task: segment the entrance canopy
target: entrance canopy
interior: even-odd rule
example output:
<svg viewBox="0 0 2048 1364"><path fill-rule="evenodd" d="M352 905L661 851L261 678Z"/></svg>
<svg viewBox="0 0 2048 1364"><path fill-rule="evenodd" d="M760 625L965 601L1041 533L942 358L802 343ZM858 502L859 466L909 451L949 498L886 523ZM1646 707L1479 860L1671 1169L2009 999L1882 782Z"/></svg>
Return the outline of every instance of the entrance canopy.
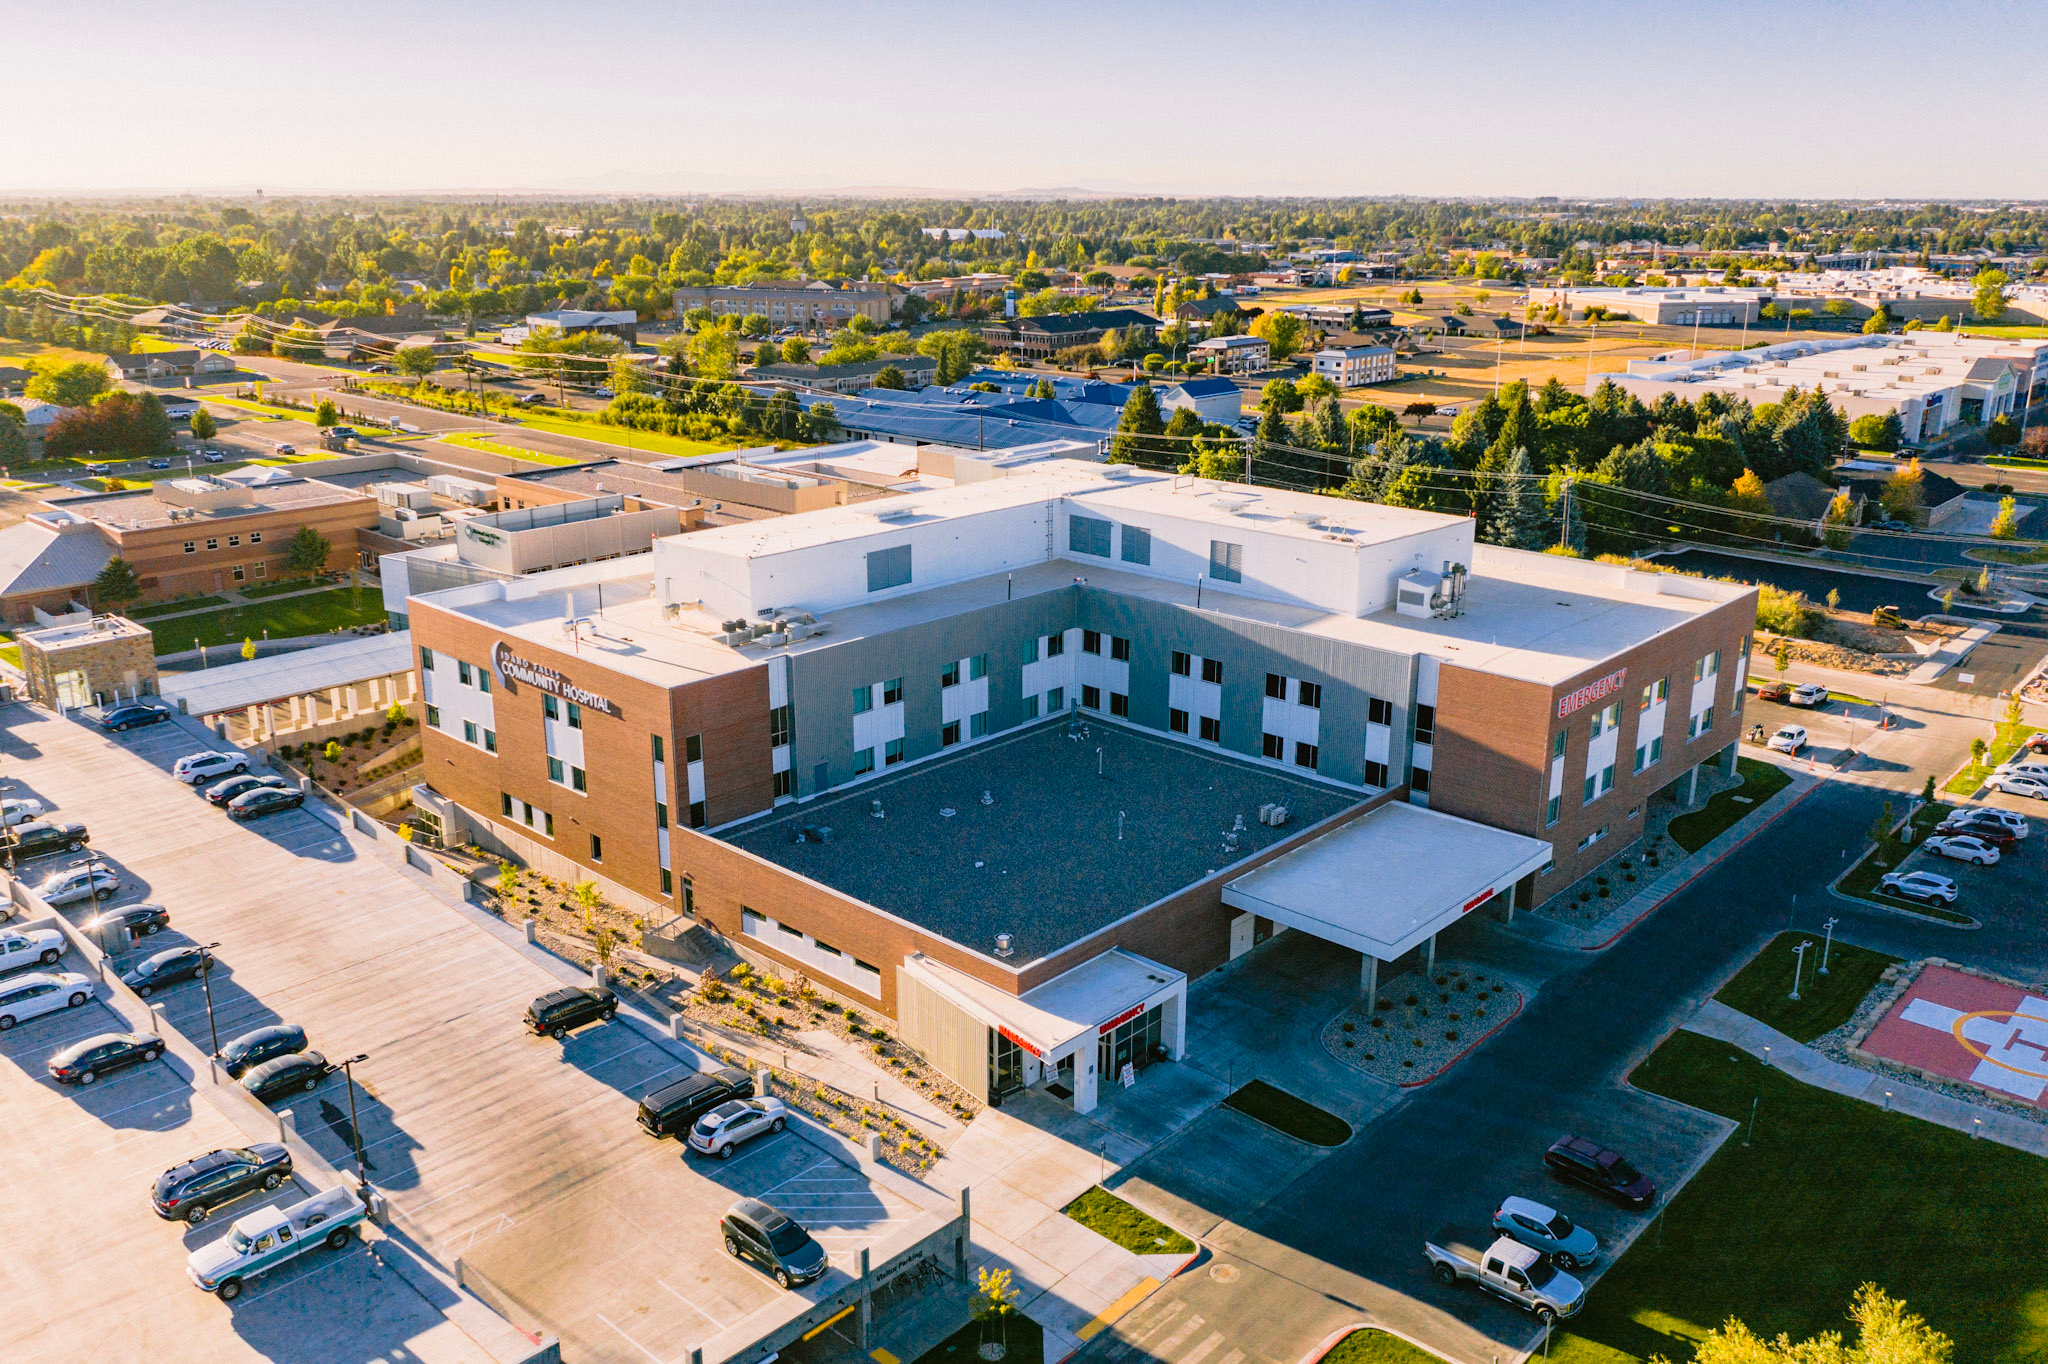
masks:
<svg viewBox="0 0 2048 1364"><path fill-rule="evenodd" d="M1224 904L1354 949L1380 961L1392 962L1545 865L1551 858L1550 843L1398 801L1393 800L1224 885Z"/></svg>
<svg viewBox="0 0 2048 1364"><path fill-rule="evenodd" d="M903 968L968 1015L981 1021L1042 1061L1053 1061L1075 1052L1076 1045L1113 1030L1118 1022L1185 988L1185 974L1122 949L1111 949L1021 995L1013 995L921 954L909 958Z"/></svg>

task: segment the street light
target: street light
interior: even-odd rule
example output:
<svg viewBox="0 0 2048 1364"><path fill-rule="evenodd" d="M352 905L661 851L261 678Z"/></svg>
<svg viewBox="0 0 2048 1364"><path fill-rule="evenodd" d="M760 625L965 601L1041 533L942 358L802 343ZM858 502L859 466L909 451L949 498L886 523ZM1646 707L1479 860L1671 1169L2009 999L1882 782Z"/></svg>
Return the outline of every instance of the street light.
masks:
<svg viewBox="0 0 2048 1364"><path fill-rule="evenodd" d="M213 963L212 950L220 946L219 941L200 945L202 956L201 978L208 1018L212 1057L218 1058L220 1051L213 999L210 988L210 973Z"/></svg>
<svg viewBox="0 0 2048 1364"><path fill-rule="evenodd" d="M1799 983L1805 952L1812 946L1811 941L1807 940L1798 945L1795 949L1795 977L1792 990L1788 996L1789 1001L1796 1002L1800 1000Z"/></svg>
<svg viewBox="0 0 2048 1364"><path fill-rule="evenodd" d="M352 1075L352 1066L368 1059L367 1054L358 1054L339 1063L344 1071L350 1106L350 1126L358 1169L359 1187L367 1187L368 1183Z"/></svg>
<svg viewBox="0 0 2048 1364"><path fill-rule="evenodd" d="M1828 960L1831 949L1832 932L1839 919L1832 916L1824 921L1824 927L1826 934L1820 966L1817 974L1824 976L1829 974Z"/></svg>

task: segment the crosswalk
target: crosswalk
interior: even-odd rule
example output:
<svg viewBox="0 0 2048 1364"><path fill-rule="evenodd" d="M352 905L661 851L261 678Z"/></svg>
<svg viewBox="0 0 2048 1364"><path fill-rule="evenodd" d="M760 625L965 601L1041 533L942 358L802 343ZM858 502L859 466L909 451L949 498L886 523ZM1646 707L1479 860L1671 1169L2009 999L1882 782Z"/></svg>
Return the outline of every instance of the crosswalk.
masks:
<svg viewBox="0 0 2048 1364"><path fill-rule="evenodd" d="M1159 1361L1163 1364L1247 1364L1246 1351L1229 1347L1225 1335L1210 1328L1206 1317L1190 1309L1185 1301L1172 1300L1127 1316L1111 1331L1094 1338L1076 1357L1077 1364L1137 1364L1141 1361ZM1252 1364L1263 1364L1262 1359L1253 1359Z"/></svg>

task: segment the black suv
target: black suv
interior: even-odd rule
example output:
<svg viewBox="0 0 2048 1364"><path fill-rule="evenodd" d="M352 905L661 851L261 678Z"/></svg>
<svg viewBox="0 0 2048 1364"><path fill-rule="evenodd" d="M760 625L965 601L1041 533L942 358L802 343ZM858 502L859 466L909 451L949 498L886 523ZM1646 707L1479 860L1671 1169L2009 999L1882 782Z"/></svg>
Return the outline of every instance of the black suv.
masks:
<svg viewBox="0 0 2048 1364"><path fill-rule="evenodd" d="M830 1264L825 1251L802 1226L765 1202L744 1197L731 1206L720 1224L725 1251L736 1258L753 1258L767 1268L780 1288L788 1289L823 1276Z"/></svg>
<svg viewBox="0 0 2048 1364"><path fill-rule="evenodd" d="M694 1074L650 1093L640 1102L637 1120L644 1130L656 1137L685 1134L698 1117L726 1101L751 1097L754 1092L753 1079L747 1072L731 1067Z"/></svg>
<svg viewBox="0 0 2048 1364"><path fill-rule="evenodd" d="M525 1014L525 1024L535 1036L548 1035L559 1041L571 1030L592 1022L608 1021L617 1013L617 997L608 989L592 987L569 987L543 995L532 1002Z"/></svg>
<svg viewBox="0 0 2048 1364"><path fill-rule="evenodd" d="M1585 1138L1565 1135L1545 1152L1544 1161L1555 1178L1579 1183L1604 1194L1625 1206L1638 1209L1648 1208L1656 1200L1656 1186L1619 1154Z"/></svg>
<svg viewBox="0 0 2048 1364"><path fill-rule="evenodd" d="M90 841L86 827L81 823L32 820L14 826L11 830L13 852L17 858L26 859L67 851L77 851Z"/></svg>
<svg viewBox="0 0 2048 1364"><path fill-rule="evenodd" d="M297 1025L279 1024L257 1029L233 1039L221 1050L220 1059L230 1077L239 1078L255 1066L277 1057L305 1051L308 1040L305 1030Z"/></svg>
<svg viewBox="0 0 2048 1364"><path fill-rule="evenodd" d="M183 1220L194 1226L204 1221L214 1208L251 1192L275 1190L292 1172L292 1159L286 1147L273 1143L256 1143L249 1147L215 1150L161 1174L154 1183L151 1202L157 1216L166 1220Z"/></svg>
<svg viewBox="0 0 2048 1364"><path fill-rule="evenodd" d="M103 712L99 722L105 730L118 732L159 723L169 718L169 712L161 706L137 702L118 704Z"/></svg>

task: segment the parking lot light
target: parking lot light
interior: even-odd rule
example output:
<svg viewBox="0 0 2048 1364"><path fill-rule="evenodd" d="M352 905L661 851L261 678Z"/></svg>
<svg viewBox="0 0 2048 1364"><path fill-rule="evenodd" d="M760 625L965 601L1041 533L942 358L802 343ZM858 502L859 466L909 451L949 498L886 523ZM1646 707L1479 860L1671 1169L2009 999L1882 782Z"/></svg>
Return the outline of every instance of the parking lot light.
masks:
<svg viewBox="0 0 2048 1364"><path fill-rule="evenodd" d="M344 1075L349 1098L351 1131L358 1170L359 1187L368 1188L366 1168L352 1075L352 1066L368 1059L367 1054L358 1054L340 1062Z"/></svg>
<svg viewBox="0 0 2048 1364"><path fill-rule="evenodd" d="M1794 1003L1802 998L1799 989L1800 977L1803 966L1804 953L1811 947L1812 943L1808 939L1795 947L1795 978L1788 999Z"/></svg>
<svg viewBox="0 0 2048 1364"><path fill-rule="evenodd" d="M1829 974L1828 960L1831 950L1832 932L1838 921L1837 917L1831 916L1824 921L1824 927L1826 934L1824 941L1822 958L1818 970L1818 974L1824 976Z"/></svg>
<svg viewBox="0 0 2048 1364"><path fill-rule="evenodd" d="M201 977L208 1019L211 1044L211 1057L218 1059L220 1052L220 1047L215 1016L214 1003L210 988L210 973L213 963L212 951L220 946L219 942L201 944L202 958Z"/></svg>

